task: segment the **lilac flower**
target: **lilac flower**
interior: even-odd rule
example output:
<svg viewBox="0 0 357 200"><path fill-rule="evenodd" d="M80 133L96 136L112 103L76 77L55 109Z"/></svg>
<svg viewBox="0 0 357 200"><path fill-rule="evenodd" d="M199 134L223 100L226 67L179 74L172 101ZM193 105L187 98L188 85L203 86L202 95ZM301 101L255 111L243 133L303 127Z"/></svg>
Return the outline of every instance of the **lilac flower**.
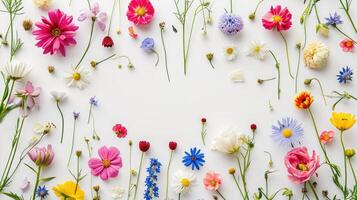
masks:
<svg viewBox="0 0 357 200"><path fill-rule="evenodd" d="M326 22L326 25L336 26L343 23L342 19L341 21L341 16L339 15L335 12L334 14L335 15L329 14L330 16L325 18Z"/></svg>
<svg viewBox="0 0 357 200"><path fill-rule="evenodd" d="M102 32L103 31L104 31L106 27L107 15L107 13L103 12L100 11L98 2L93 3L90 10L82 10L80 13L79 18L78 16L78 21L83 21L89 18L93 20L93 21L97 21L97 23Z"/></svg>
<svg viewBox="0 0 357 200"><path fill-rule="evenodd" d="M73 112L74 121L75 120L77 120L79 118L80 114L80 112Z"/></svg>
<svg viewBox="0 0 357 200"><path fill-rule="evenodd" d="M347 81L352 81L352 77L353 73L352 69L349 67L347 66L345 67L340 70L338 76L337 74L337 79L339 82L340 83L345 83L346 85Z"/></svg>
<svg viewBox="0 0 357 200"><path fill-rule="evenodd" d="M90 98L89 102L91 106L98 106L98 99L97 101L96 96L94 96Z"/></svg>
<svg viewBox="0 0 357 200"><path fill-rule="evenodd" d="M218 28L225 34L228 35L235 35L240 31L242 30L244 26L243 21L241 17L233 14L225 13L220 17L219 22Z"/></svg>
<svg viewBox="0 0 357 200"><path fill-rule="evenodd" d="M154 44L154 39L152 38L146 38L142 41L141 48L148 51L152 51L154 48L155 42Z"/></svg>

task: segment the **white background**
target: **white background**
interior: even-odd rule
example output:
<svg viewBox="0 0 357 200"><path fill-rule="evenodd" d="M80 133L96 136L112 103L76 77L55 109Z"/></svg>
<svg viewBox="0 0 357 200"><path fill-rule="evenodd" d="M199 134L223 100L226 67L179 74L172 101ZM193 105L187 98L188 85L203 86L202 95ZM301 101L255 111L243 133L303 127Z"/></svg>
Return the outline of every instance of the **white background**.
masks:
<svg viewBox="0 0 357 200"><path fill-rule="evenodd" d="M171 172L184 168L181 161L184 151L196 146L202 149L206 156L206 164L200 171L196 171L197 181L190 194L184 195L182 199L212 199L212 193L203 188L202 180L204 173L213 170L223 174L223 185L221 191L229 199L241 199L232 179L227 172L228 167L237 166L233 158L211 151L209 146L213 137L229 127L235 127L243 133L250 133L249 125L255 122L258 126L256 143L252 159L252 166L248 174L248 186L251 194L264 184L264 174L268 160L264 150L272 153L277 172L271 176L271 190L286 186L293 189L297 200L300 196L302 185L296 185L288 181L282 159L289 149L278 145L270 139L272 125L282 118L288 116L296 118L303 126L305 134L302 144L308 146L309 150L316 149L321 155L313 130L312 124L307 112L294 108L294 82L288 76L283 44L278 33L265 30L262 26L260 20L263 14L273 5L281 4L288 7L293 15L293 27L284 34L288 38L294 72L297 61L297 53L295 43L303 41L303 29L299 22L299 18L304 8L303 1L265 1L259 9L255 22L248 20L248 15L255 7L256 1L237 0L234 4L234 12L242 16L245 22L245 29L235 37L227 37L217 29L217 19L229 5L229 0L216 0L213 6L213 25L209 26L207 37L201 33L202 17L198 16L197 25L194 31L188 67L188 74L184 77L181 55L181 27L174 15L174 0L152 0L156 11L154 20L149 26L136 28L139 37L136 41L128 36L127 29L130 24L125 15L128 0L122 0L122 11L120 16L116 9L111 34L115 42L114 48L108 50L100 45L105 33L95 28L93 43L84 62L88 69L90 60L100 60L113 53L129 55L135 67L135 71L127 70L125 60L111 60L99 66L97 70L93 71L90 78L91 84L84 90L66 87L63 80L64 76L82 55L89 36L90 21L75 22L79 27L76 38L79 45L67 48L67 57L43 55L42 50L34 46L36 42L30 32L23 31L21 24L24 19L39 21L41 16L47 16L47 11L36 8L30 0L25 0L25 14L17 18L15 23L19 36L26 42L16 58L32 65L33 69L28 79L43 89L40 99L40 109L36 111L26 120L20 150L33 135L32 128L35 122L54 122L58 127L56 131L44 139L40 145L53 144L56 154L54 163L43 171L42 177L56 176L58 178L46 184L49 188L72 178L65 168L70 148L72 125L72 111L82 112L78 123L75 150L82 150L84 154L81 164L85 172L89 172L87 165L88 158L83 137L91 137L91 127L86 123L89 107L89 98L96 95L99 100L99 106L94 111L97 129L102 139L98 142L92 142L94 155L97 156L97 149L103 145L115 146L120 149L124 164L118 177L107 182L94 177L94 183L100 185L102 199L110 199L111 187L119 185L127 189L128 175L128 139L134 140L133 166L137 166L139 155L137 144L139 140L147 140L151 142L151 147L143 166L148 166L148 158L157 158L164 164L160 178L160 199L164 197L165 170L169 155L167 143L172 140L178 142L178 149L175 153ZM306 78L316 77L321 80L326 93L336 90L341 91L345 90L355 94L357 88L355 82L343 86L336 81L336 75L341 67L348 65L356 71L356 53L343 53L339 46L342 36L332 29L329 38L323 38L315 34L314 30L316 19L313 13L308 21L308 42L317 40L325 43L330 49L331 56L325 69L316 71L301 66L299 85L299 90L309 89L316 98L312 107L320 131L334 129L329 122L333 100L328 99L328 106L324 105L317 83L313 81L312 88L305 88L302 81ZM268 47L276 53L282 65L282 96L279 102L276 97L276 85L273 81L258 86L256 79L273 77L276 73L273 59L269 56L263 63L245 55L244 51L250 42L258 39L267 42ZM17 111L13 111L1 125L1 138L0 159L4 161L8 153ZM62 106L65 117L65 143L60 146L60 116L50 95L51 90L65 91L69 97ZM336 11L342 15L345 22L341 28L356 38L342 10L338 8L337 1L320 1L318 5L321 19ZM169 68L172 80L169 84L166 78L158 24L162 21L167 22L167 29L164 35L168 49ZM51 8L59 8L77 18L81 9L88 9L85 1L74 0L72 6L68 7L68 0L53 1ZM319 175L317 179L319 193L324 189L328 189L331 194L337 193L327 167L323 166L318 171ZM146 37L153 37L156 42L156 49L161 55L161 61L158 67L154 66L155 56L140 49L140 43ZM15 192L19 192L18 185L24 177L35 178L31 171L24 166L18 172L10 188ZM246 79L244 83L233 84L227 77L228 73L237 68L244 70ZM238 59L233 62L226 61L223 55L223 47L234 45L239 51ZM341 149L337 140L327 148L332 160L342 164ZM208 118L208 126L207 147L203 146L200 139L200 117ZM120 123L128 127L128 136L124 139L118 139L110 129L116 123ZM337 107L337 111L345 111L357 113L356 102L343 101ZM353 128L345 134L346 147L356 147L355 136L357 128ZM0 13L0 30L4 33L8 22L6 14ZM208 52L215 52L214 64L216 69L211 68L205 57ZM8 49L2 46L0 50L1 66L8 58ZM138 197L142 198L146 173L143 168ZM82 188L86 190L86 199L89 199L89 177L80 183ZM101 8L109 13L113 1L100 1ZM47 72L47 65L55 65L56 73L52 75ZM172 24L180 31L176 35L171 29ZM121 27L122 35L115 34L115 29ZM357 10L356 2L353 2L351 10ZM31 187L24 195L29 197L32 191ZM269 100L274 108L274 112L269 110ZM122 69L116 68L119 63L124 64ZM177 199L176 195L171 192L170 197ZM352 18L357 19L357 15L352 12ZM52 192L49 199L56 199Z"/></svg>

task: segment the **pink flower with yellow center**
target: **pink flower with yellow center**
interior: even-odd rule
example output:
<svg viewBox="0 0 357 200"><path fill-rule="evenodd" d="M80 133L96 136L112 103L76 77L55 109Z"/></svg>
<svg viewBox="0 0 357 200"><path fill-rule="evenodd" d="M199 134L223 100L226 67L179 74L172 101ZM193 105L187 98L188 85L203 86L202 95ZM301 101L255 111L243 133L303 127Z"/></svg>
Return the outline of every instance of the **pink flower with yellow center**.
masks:
<svg viewBox="0 0 357 200"><path fill-rule="evenodd" d="M284 9L279 5L275 7L272 6L270 10L264 15L262 21L263 25L266 29L271 30L275 28L279 31L284 31L290 29L292 23L291 21L292 15L289 10L285 7Z"/></svg>
<svg viewBox="0 0 357 200"><path fill-rule="evenodd" d="M128 6L127 16L128 20L132 22L137 25L144 25L150 23L152 20L155 12L154 8L149 0L131 0Z"/></svg>
<svg viewBox="0 0 357 200"><path fill-rule="evenodd" d="M211 171L211 172L206 173L206 174L203 180L203 183L206 189L209 190L217 191L220 187L222 183L222 178L220 174L216 173Z"/></svg>

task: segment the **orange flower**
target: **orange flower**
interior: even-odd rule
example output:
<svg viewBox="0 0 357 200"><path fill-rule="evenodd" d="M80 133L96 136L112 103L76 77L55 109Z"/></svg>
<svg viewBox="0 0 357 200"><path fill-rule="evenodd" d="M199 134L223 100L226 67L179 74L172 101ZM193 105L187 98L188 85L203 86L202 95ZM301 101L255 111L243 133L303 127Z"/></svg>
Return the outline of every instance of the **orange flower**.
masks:
<svg viewBox="0 0 357 200"><path fill-rule="evenodd" d="M324 144L325 144L329 143L333 141L333 136L334 138L335 132L333 131L323 131L320 135L320 141Z"/></svg>
<svg viewBox="0 0 357 200"><path fill-rule="evenodd" d="M311 96L310 92L304 91L302 92L300 92L297 96L296 94L295 101L295 105L297 108L304 109L308 109L313 102L313 96Z"/></svg>

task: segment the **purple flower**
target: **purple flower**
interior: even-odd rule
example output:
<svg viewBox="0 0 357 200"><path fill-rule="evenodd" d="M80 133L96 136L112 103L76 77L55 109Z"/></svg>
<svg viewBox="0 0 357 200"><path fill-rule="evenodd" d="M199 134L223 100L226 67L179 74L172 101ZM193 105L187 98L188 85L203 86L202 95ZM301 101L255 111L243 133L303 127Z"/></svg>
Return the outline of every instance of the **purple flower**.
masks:
<svg viewBox="0 0 357 200"><path fill-rule="evenodd" d="M337 74L337 79L339 82L340 83L345 83L346 85L347 81L352 81L352 77L353 73L352 69L349 67L347 66L345 67L340 70L338 76Z"/></svg>
<svg viewBox="0 0 357 200"><path fill-rule="evenodd" d="M228 35L235 35L240 31L243 29L244 25L243 21L241 17L233 14L225 13L220 17L219 22L218 28L225 34Z"/></svg>
<svg viewBox="0 0 357 200"><path fill-rule="evenodd" d="M45 167L49 166L52 162L54 158L55 154L52 149L52 145L48 144L46 149L46 147L35 147L28 152L28 155L33 162L38 166L42 166Z"/></svg>
<svg viewBox="0 0 357 200"><path fill-rule="evenodd" d="M91 106L98 106L98 99L97 101L96 96L94 96L90 98L89 102Z"/></svg>
<svg viewBox="0 0 357 200"><path fill-rule="evenodd" d="M82 10L80 13L79 18L78 16L78 21L83 21L89 18L96 21L98 25L102 32L103 31L104 31L106 27L107 14L104 12L102 12L100 11L98 2L93 3L90 10Z"/></svg>
<svg viewBox="0 0 357 200"><path fill-rule="evenodd" d="M326 26L327 25L330 26L328 25L336 26L343 23L342 19L341 21L341 16L339 15L335 12L334 15L330 14L329 14L330 16L326 18L325 17L326 22Z"/></svg>
<svg viewBox="0 0 357 200"><path fill-rule="evenodd" d="M73 116L76 121L79 117L80 115L80 112L73 112Z"/></svg>
<svg viewBox="0 0 357 200"><path fill-rule="evenodd" d="M141 48L148 51L150 51L154 49L154 47L155 43L153 38L146 38L142 41Z"/></svg>

